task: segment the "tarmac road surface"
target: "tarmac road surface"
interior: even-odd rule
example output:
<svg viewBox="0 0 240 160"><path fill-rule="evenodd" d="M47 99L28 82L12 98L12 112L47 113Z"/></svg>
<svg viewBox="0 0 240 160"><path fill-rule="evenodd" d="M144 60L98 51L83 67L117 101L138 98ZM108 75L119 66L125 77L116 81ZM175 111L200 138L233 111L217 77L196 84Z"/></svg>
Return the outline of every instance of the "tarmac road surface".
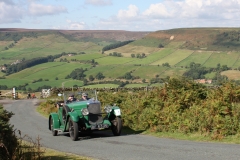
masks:
<svg viewBox="0 0 240 160"><path fill-rule="evenodd" d="M27 135L35 139L39 136L41 139L40 143L45 147L51 148L57 150L76 154L102 160L240 160L240 145L234 144L209 143L207 142L197 142L159 138L138 134L129 135L122 133L121 136L114 137L111 132L107 131L96 132L90 137L79 137L79 141L72 141L67 135L52 136L51 132L48 128L48 119L40 115L36 110L38 99L32 99L28 100L0 100L0 104L3 104L6 110L11 111L16 114L11 119L10 123L14 125L14 128L21 130L22 135Z"/></svg>

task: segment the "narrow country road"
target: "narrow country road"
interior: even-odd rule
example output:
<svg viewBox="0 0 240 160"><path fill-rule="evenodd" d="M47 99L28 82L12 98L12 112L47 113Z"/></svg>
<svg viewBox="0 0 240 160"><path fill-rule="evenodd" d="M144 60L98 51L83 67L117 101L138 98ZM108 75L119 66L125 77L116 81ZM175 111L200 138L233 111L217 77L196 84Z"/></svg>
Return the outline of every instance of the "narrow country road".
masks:
<svg viewBox="0 0 240 160"><path fill-rule="evenodd" d="M23 136L26 134L34 139L38 136L41 138L41 144L46 147L65 152L67 152L102 160L240 160L240 145L234 144L223 144L217 143L197 142L159 138L138 134L128 135L123 133L122 136L115 137L109 132L104 131L93 133L93 137L79 137L79 141L73 141L68 137L64 135L53 137L51 133L48 129L48 119L40 115L36 110L38 99L31 100L0 100L0 104L3 104L6 110L11 111L15 114L11 119L10 123L14 125L14 128L21 130Z"/></svg>

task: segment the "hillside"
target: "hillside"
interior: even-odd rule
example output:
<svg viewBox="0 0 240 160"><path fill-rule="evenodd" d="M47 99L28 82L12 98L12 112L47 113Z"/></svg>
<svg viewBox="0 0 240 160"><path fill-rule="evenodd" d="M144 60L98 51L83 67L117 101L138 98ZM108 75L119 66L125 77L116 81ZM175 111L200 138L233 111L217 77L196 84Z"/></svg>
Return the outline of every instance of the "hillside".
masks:
<svg viewBox="0 0 240 160"><path fill-rule="evenodd" d="M23 70L17 73L5 75L3 70L0 74L0 85L9 87L20 86L26 89L35 89L45 85L53 87L60 87L64 85L68 87L75 86L82 86L86 84L98 84L103 81L109 81L105 83L112 83L115 81L129 82L124 86L129 87L137 85L132 83L140 83L144 86L158 82L161 82L164 78L181 76L189 70L190 64L194 62L206 68L212 68L215 72L212 71L204 75L208 80L214 78L218 67L228 68L221 74L235 80L240 80L239 72L240 64L240 44L239 39L240 33L240 29L236 28L192 28L190 29L176 29L152 32L106 31L83 31L51 30L36 30L14 29L0 29L0 66L18 63L23 63L24 61L39 57L58 56L54 61L37 65ZM102 47L121 41L126 41L129 40L134 40L133 42L121 47L106 51L102 54ZM69 78L69 73L78 68L84 69L84 79L79 78L79 80ZM102 73L104 78L97 79L96 76ZM109 56L117 53L122 56ZM110 86L106 84L100 86Z"/></svg>

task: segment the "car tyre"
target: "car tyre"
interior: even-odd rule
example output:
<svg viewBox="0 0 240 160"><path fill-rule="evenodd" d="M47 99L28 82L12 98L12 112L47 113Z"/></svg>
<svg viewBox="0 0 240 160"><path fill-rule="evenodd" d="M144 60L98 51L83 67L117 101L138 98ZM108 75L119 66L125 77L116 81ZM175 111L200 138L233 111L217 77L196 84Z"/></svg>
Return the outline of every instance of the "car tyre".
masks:
<svg viewBox="0 0 240 160"><path fill-rule="evenodd" d="M112 122L112 127L111 125L112 132L114 136L120 136L121 135L122 125L122 121L120 117L116 117Z"/></svg>
<svg viewBox="0 0 240 160"><path fill-rule="evenodd" d="M59 131L54 130L53 125L54 121L53 123L53 118L51 117L50 123L51 127L51 131L53 136L57 136L58 132Z"/></svg>
<svg viewBox="0 0 240 160"><path fill-rule="evenodd" d="M69 125L69 134L72 140L75 141L78 139L78 124L72 120L70 118Z"/></svg>

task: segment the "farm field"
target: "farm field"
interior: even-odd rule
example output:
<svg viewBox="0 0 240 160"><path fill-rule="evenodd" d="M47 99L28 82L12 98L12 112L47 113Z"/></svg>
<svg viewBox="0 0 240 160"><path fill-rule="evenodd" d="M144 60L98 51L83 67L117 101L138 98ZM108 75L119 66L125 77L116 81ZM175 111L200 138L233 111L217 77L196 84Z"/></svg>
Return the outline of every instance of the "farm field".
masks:
<svg viewBox="0 0 240 160"><path fill-rule="evenodd" d="M112 70L110 69L117 67L114 65L105 65L103 66L93 67L86 71L85 73L88 78L90 75L91 75L95 77L99 72L103 73L104 76L105 74L105 72L109 70Z"/></svg>
<svg viewBox="0 0 240 160"><path fill-rule="evenodd" d="M105 57L99 58L94 61L98 62L99 65L112 65L125 64L134 60L136 60L132 58L120 57L111 56L107 56Z"/></svg>
<svg viewBox="0 0 240 160"><path fill-rule="evenodd" d="M48 35L40 36L36 38L31 38L33 37L27 38L25 37L16 43L13 47L8 49L9 50L4 50L0 52L0 65L4 64L3 58L4 60L6 59L10 62L12 62L25 58L26 60L38 57L45 57L49 55L53 55L60 54L64 52L69 53L73 52L77 53L81 52L90 53L100 53L100 51L102 47L94 43L90 42L84 42L70 41L61 36L54 34L50 34ZM3 41L1 45L6 45L7 42Z"/></svg>
<svg viewBox="0 0 240 160"><path fill-rule="evenodd" d="M166 48L172 48L177 49L178 48L182 46L180 45L182 45L186 42L184 41L172 41L165 46L163 47Z"/></svg>
<svg viewBox="0 0 240 160"><path fill-rule="evenodd" d="M227 70L229 71L224 71L220 74L223 75L227 76L230 80L240 80L240 71L236 70Z"/></svg>
<svg viewBox="0 0 240 160"><path fill-rule="evenodd" d="M173 68L168 68L164 71L161 73L159 77L179 77L183 75L183 73L187 71L187 69L186 68L176 67L171 67Z"/></svg>
<svg viewBox="0 0 240 160"><path fill-rule="evenodd" d="M31 81L30 80L20 79L0 79L0 85L5 85L9 87L12 87L26 84L27 83L31 83Z"/></svg>
<svg viewBox="0 0 240 160"><path fill-rule="evenodd" d="M124 76L125 74L125 73L133 71L138 69L139 67L140 66L128 65L117 65L113 66L103 72L104 76L109 77L111 79L116 79L121 76Z"/></svg>
<svg viewBox="0 0 240 160"><path fill-rule="evenodd" d="M152 53L160 51L161 49L156 47L152 47L140 46L132 45L131 44L131 43L124 46L114 49L107 51L106 51L103 53L109 55L109 53L118 52L116 53L120 53L123 55L121 56L127 57L131 57L131 54L140 54L145 53L143 54L148 55Z"/></svg>
<svg viewBox="0 0 240 160"><path fill-rule="evenodd" d="M148 83L140 83L138 84L128 84L124 87L129 88L134 88L137 87L135 88L140 87L147 87L148 85Z"/></svg>
<svg viewBox="0 0 240 160"><path fill-rule="evenodd" d="M27 87L27 88L36 89L39 87L41 87L45 85L49 86L54 87L60 88L64 86L65 87L70 88L68 87L73 87L74 85L79 86L83 86L83 82L78 80L71 80L62 79L58 80L44 81L34 83L30 83Z"/></svg>
<svg viewBox="0 0 240 160"><path fill-rule="evenodd" d="M170 54L175 51L173 50L175 49L168 48L164 48L166 49L162 49L157 52L152 53L145 58L139 59L138 58L134 61L129 62L128 64L141 64L145 65L150 64L160 59L161 59Z"/></svg>
<svg viewBox="0 0 240 160"><path fill-rule="evenodd" d="M219 64L223 65L227 65L228 67L232 67L238 59L239 56L240 55L235 52L213 52L213 53L209 58L203 65L207 67L215 67Z"/></svg>
<svg viewBox="0 0 240 160"><path fill-rule="evenodd" d="M72 71L77 68L82 68L84 69L90 67L90 65L88 64L73 63L59 62L48 62L50 63L46 63L38 65L35 66L21 71L17 73L11 75L6 78L11 79L15 79L19 78L27 80L37 80L40 78L44 79L55 80L56 77L58 77L58 79L65 79L66 76L72 72L70 71Z"/></svg>
<svg viewBox="0 0 240 160"><path fill-rule="evenodd" d="M209 57L211 56L212 52L202 51L195 51L194 53L189 56L185 59L178 63L177 64L176 66L180 67L182 66L186 67L184 66L190 66L188 65L192 62L200 64L204 64Z"/></svg>
<svg viewBox="0 0 240 160"><path fill-rule="evenodd" d="M165 71L167 68L168 67L157 66L149 65L145 65L140 67L131 74L134 76L139 76L141 78L148 79L155 78L157 74L158 75L162 75L160 74Z"/></svg>
<svg viewBox="0 0 240 160"><path fill-rule="evenodd" d="M173 66L177 64L192 54L194 52L191 50L176 50L176 51L161 59L150 64L153 65L162 65L164 63L169 63L169 65Z"/></svg>
<svg viewBox="0 0 240 160"><path fill-rule="evenodd" d="M105 55L104 54L96 53L90 53L88 54L75 55L71 56L65 56L61 57L62 59L66 58L68 60L74 59L79 60L85 60L83 61L89 60L93 60L94 59L95 60L99 58L105 57ZM61 59L59 58L57 59L55 60L58 61Z"/></svg>
<svg viewBox="0 0 240 160"><path fill-rule="evenodd" d="M96 84L94 85L88 85L81 88L116 88L119 86L116 84Z"/></svg>

